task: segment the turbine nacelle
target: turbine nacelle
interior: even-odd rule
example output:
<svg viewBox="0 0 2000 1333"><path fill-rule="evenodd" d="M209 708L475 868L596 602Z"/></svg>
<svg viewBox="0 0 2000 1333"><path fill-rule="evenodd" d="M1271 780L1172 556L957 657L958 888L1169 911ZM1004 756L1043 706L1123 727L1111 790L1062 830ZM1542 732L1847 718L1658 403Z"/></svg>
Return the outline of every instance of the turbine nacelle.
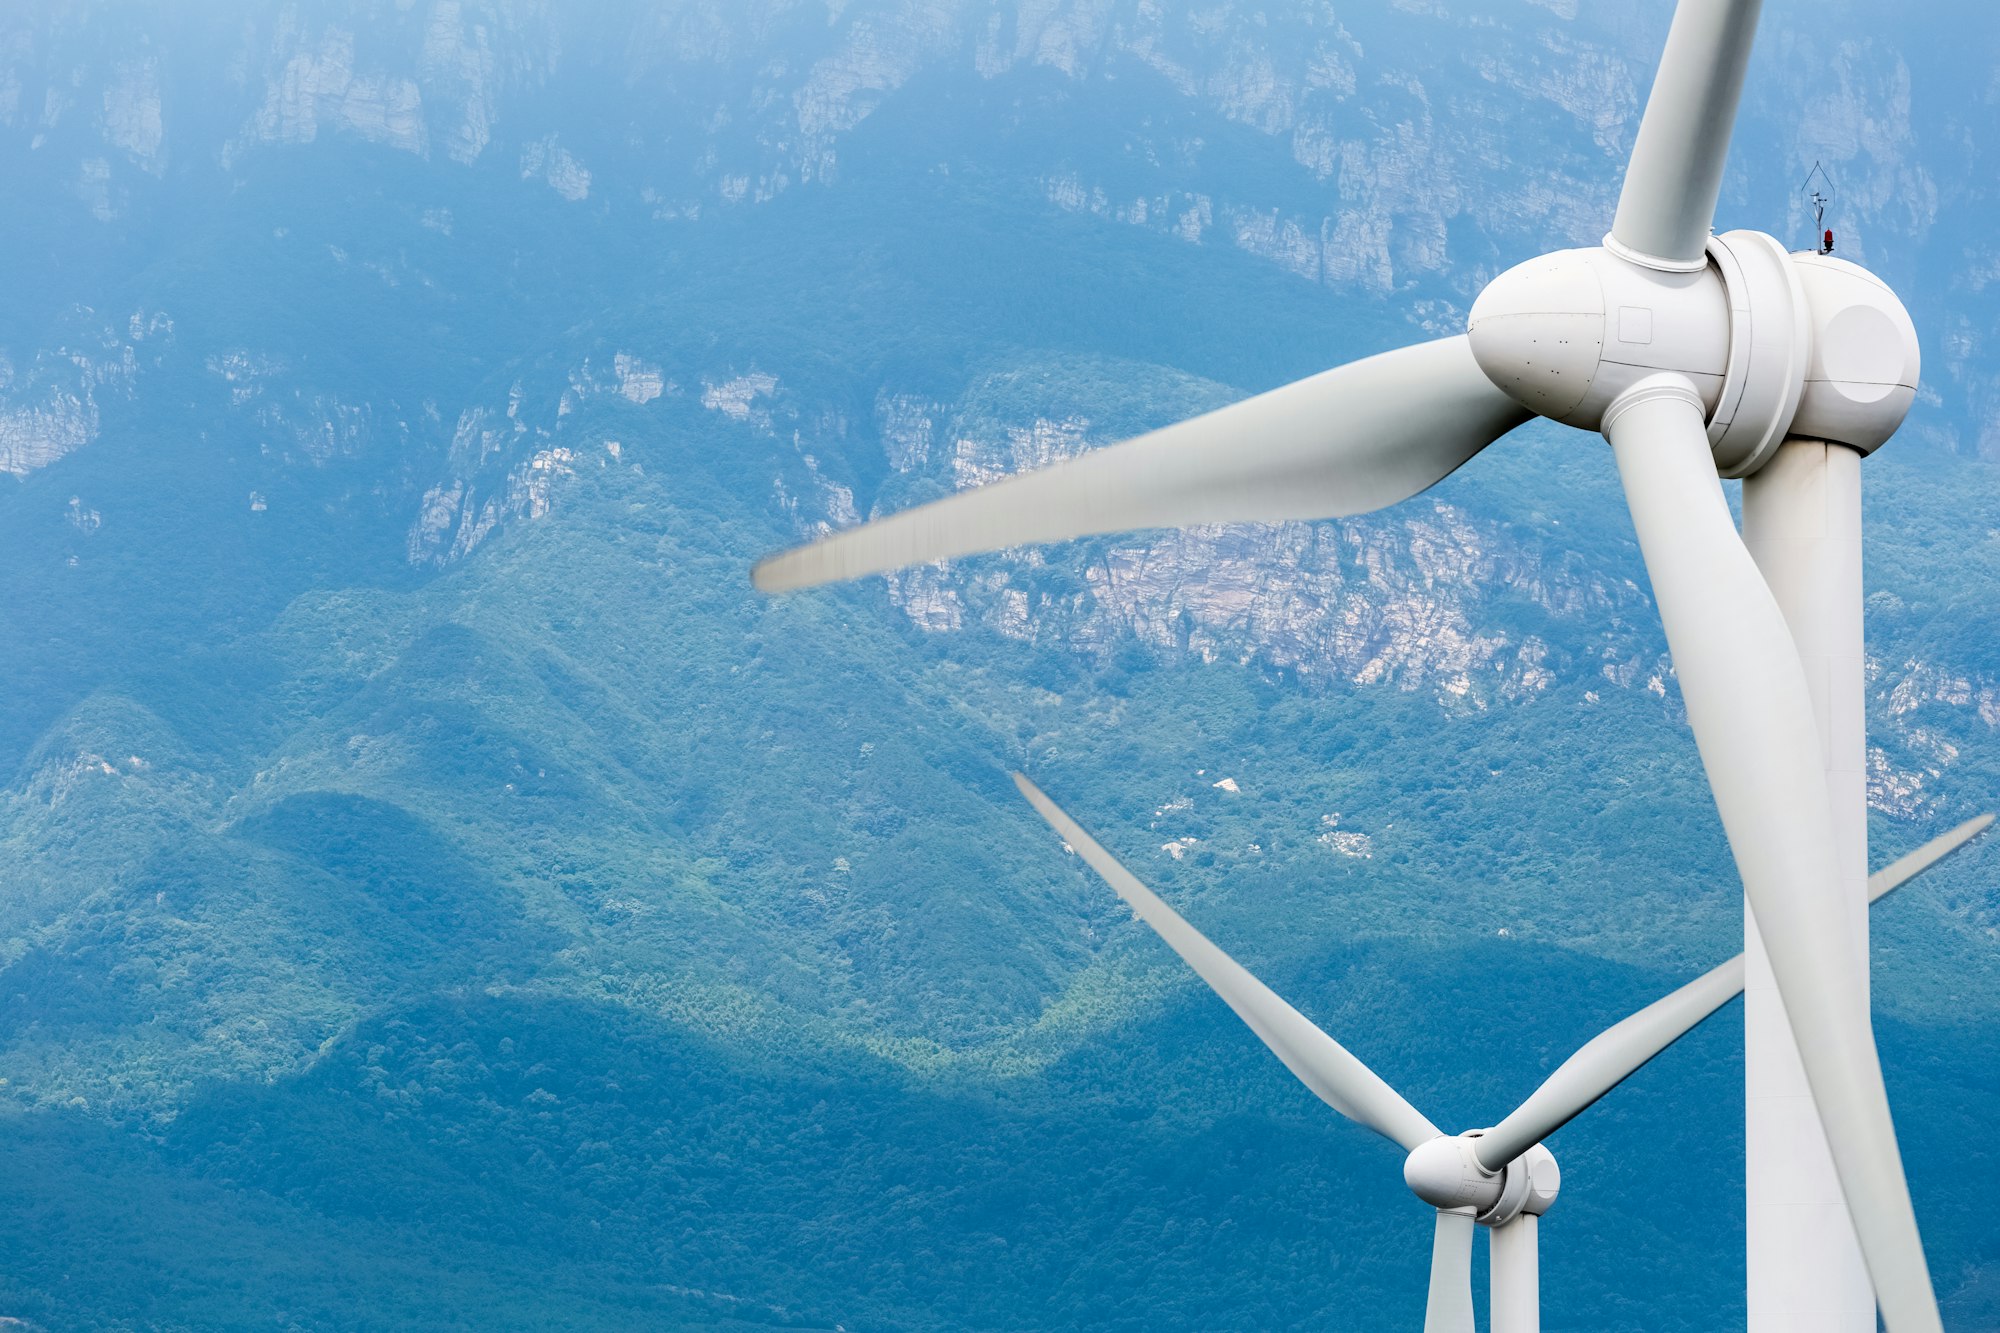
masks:
<svg viewBox="0 0 2000 1333"><path fill-rule="evenodd" d="M1491 1227L1501 1227L1523 1215L1541 1216L1553 1205L1560 1188L1560 1172L1553 1154L1539 1142L1495 1171L1481 1163L1476 1149L1484 1131L1471 1131L1457 1136L1440 1136L1420 1144L1408 1154L1404 1167L1405 1183L1422 1201L1441 1211L1471 1211L1479 1223Z"/></svg>
<svg viewBox="0 0 2000 1333"><path fill-rule="evenodd" d="M1604 430L1611 407L1641 382L1664 373L1685 380L1701 404L1718 470L1725 476L1745 476L1762 466L1788 434L1828 440L1870 452L1893 434L1913 402L1920 365L1914 324L1893 291L1857 264L1814 253L1787 254L1774 238L1751 230L1710 237L1704 266L1688 272L1644 266L1603 246L1550 253L1505 271L1484 289L1469 312L1468 337L1475 361L1496 386L1529 411L1584 430Z"/></svg>

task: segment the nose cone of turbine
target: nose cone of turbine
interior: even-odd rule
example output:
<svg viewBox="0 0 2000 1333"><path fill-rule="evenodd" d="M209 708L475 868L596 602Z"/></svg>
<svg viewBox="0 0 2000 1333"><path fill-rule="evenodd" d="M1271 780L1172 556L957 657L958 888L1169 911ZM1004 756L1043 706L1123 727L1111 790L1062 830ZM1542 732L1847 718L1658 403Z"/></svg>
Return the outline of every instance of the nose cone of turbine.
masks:
<svg viewBox="0 0 2000 1333"><path fill-rule="evenodd" d="M1507 270L1489 283L1471 307L1467 332L1475 360L1495 385L1531 412L1563 421L1586 397L1601 359L1605 322L1605 297L1600 277L1587 250L1567 250L1545 255Z"/></svg>
<svg viewBox="0 0 2000 1333"><path fill-rule="evenodd" d="M1790 256L1811 315L1812 333L1804 389L1789 431L1792 435L1842 442L1868 453L1888 439L1900 425L1913 402L1921 363L1915 328L1904 305L1880 280L1855 264L1829 256L1796 253Z"/></svg>
<svg viewBox="0 0 2000 1333"><path fill-rule="evenodd" d="M1404 1172L1406 1184L1421 1199L1435 1208L1450 1209L1469 1207L1484 1211L1498 1199L1502 1185L1502 1175L1481 1168L1463 1137L1443 1136L1421 1144L1406 1157Z"/></svg>
<svg viewBox="0 0 2000 1333"><path fill-rule="evenodd" d="M1561 1179L1559 1167L1552 1153L1543 1144L1536 1144L1510 1165L1509 1170L1518 1169L1525 1177L1526 1189L1522 1212L1538 1216L1546 1213L1559 1195Z"/></svg>

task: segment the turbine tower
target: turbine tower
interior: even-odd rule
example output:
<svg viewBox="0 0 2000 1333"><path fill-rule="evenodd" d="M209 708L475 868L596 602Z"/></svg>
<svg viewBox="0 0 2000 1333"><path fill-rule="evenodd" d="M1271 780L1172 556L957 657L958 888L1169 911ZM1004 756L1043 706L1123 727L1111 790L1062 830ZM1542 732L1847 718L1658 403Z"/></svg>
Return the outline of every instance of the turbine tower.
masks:
<svg viewBox="0 0 2000 1333"><path fill-rule="evenodd" d="M1742 880L1751 935L1747 1111L1751 1327L1759 1333L1870 1333L1869 1283L1890 1333L1936 1333L1941 1327L1877 1057L1867 1002L1863 816L1858 778L1861 715L1858 462L1898 428L1917 390L1918 342L1905 307L1873 274L1829 256L1790 253L1765 233L1710 231L1761 0L1680 0L1637 136L1610 231L1599 247L1552 252L1502 273L1475 300L1465 334L1375 355L1142 437L849 530L758 564L752 578L765 591L803 587L987 550L1144 528L1328 518L1382 509L1425 490L1534 415L1604 434L1612 449L1708 781ZM1744 478L1748 547L1729 514L1718 477Z"/></svg>

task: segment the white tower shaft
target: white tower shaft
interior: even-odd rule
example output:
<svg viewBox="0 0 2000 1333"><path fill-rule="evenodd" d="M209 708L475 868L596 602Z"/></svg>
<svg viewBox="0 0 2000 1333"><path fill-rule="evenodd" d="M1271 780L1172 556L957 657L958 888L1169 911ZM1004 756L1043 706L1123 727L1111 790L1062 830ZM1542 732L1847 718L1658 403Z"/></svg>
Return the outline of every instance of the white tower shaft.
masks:
<svg viewBox="0 0 2000 1333"><path fill-rule="evenodd" d="M1490 1231L1490 1298L1489 1323L1492 1333L1540 1333L1539 1302L1538 1215L1525 1213Z"/></svg>
<svg viewBox="0 0 2000 1333"><path fill-rule="evenodd" d="M1820 731L1840 874L1827 905L1847 926L1853 999L1866 1019L1869 1002L1860 453L1846 446L1796 438L1786 440L1769 463L1743 483L1743 533L1746 544L1776 598L1802 658ZM1873 1292L1763 943L1745 904L1747 1292L1749 1333L1873 1333L1877 1326Z"/></svg>

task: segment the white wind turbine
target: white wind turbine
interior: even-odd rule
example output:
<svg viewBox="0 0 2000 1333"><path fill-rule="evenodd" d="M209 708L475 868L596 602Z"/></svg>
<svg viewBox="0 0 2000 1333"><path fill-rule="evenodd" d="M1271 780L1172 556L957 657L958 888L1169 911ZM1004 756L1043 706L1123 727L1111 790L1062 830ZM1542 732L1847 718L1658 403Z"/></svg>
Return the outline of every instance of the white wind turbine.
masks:
<svg viewBox="0 0 2000 1333"><path fill-rule="evenodd" d="M1746 893L1746 1080L1749 1309L1752 1329L1871 1333L1875 1298L1891 1333L1935 1333L1941 1326L1880 1071L1867 1002L1859 460L1895 432L1915 395L1919 356L1914 327L1899 300L1872 274L1831 256L1787 253L1773 237L1746 230L1711 236L1711 223L1761 0L1680 0L1631 156L1613 222L1600 247L1554 252L1504 272L1473 303L1467 333L1356 361L1161 431L849 530L758 564L752 579L767 592L796 588L987 550L1133 529L1325 518L1377 510L1419 494L1535 414L1607 436L1617 462L1693 732ZM1745 534L1734 526L1717 475L1744 478Z"/></svg>
<svg viewBox="0 0 2000 1333"><path fill-rule="evenodd" d="M1745 961L1741 954L1619 1022L1580 1047L1496 1127L1446 1136L1384 1080L1175 913L1025 776L1014 774L1015 784L1060 836L1225 1002L1302 1083L1342 1115L1390 1140L1405 1151L1404 1180L1415 1195L1437 1210L1424 1333L1474 1333L1471 1261L1475 1225L1488 1227L1490 1254L1489 1326L1492 1333L1539 1333L1539 1219L1556 1200L1561 1182L1556 1160L1542 1142L1742 991ZM1961 846L1994 822L1990 813L1966 822L1869 877L1869 901L1883 896Z"/></svg>

